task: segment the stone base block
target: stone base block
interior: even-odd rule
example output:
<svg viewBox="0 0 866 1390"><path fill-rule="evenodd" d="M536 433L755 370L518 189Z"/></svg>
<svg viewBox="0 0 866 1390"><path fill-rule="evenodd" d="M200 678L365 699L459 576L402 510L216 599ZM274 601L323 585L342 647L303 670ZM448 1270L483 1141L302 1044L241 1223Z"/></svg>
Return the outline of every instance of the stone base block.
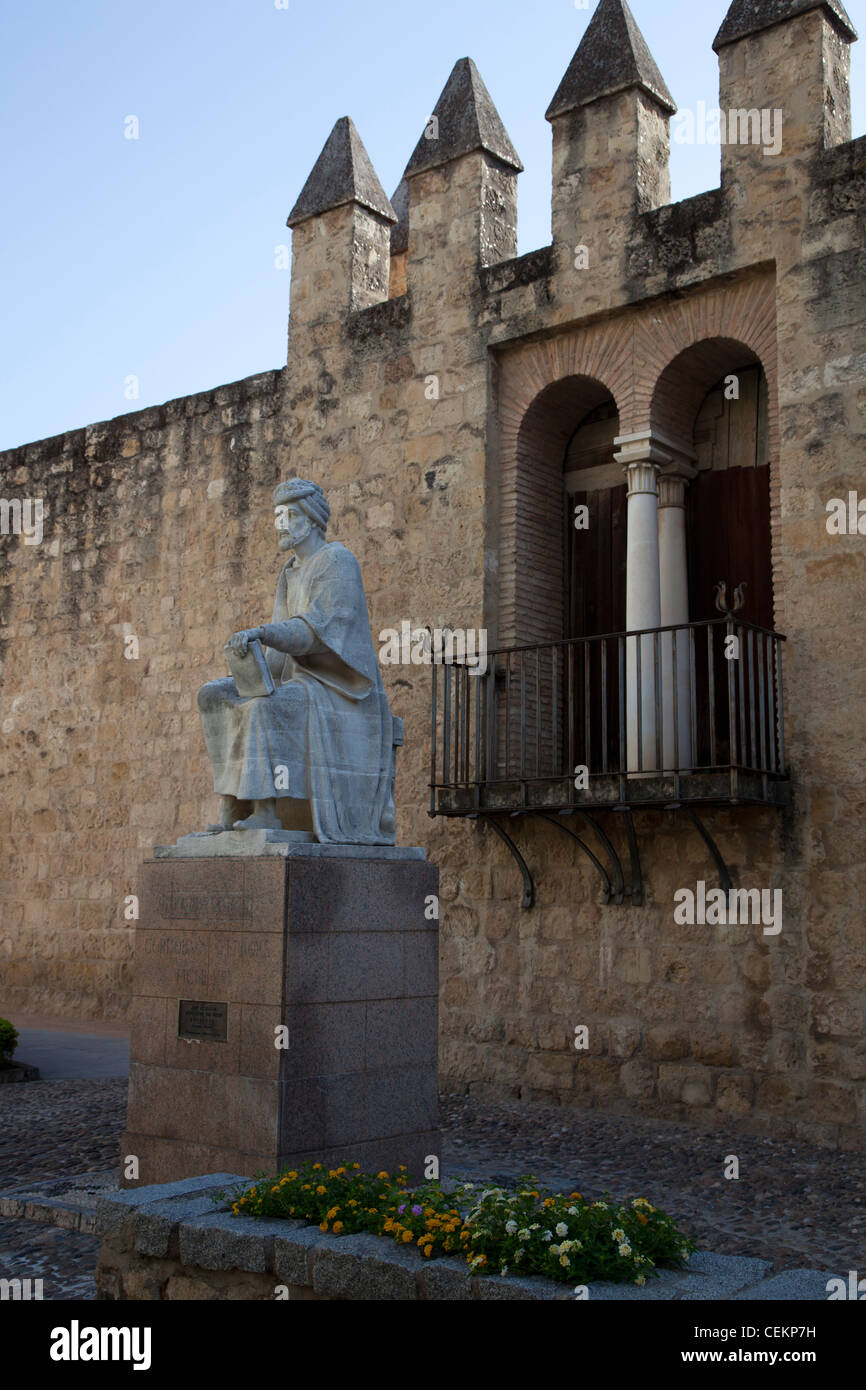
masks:
<svg viewBox="0 0 866 1390"><path fill-rule="evenodd" d="M344 852L340 857L319 855L158 859L144 865L136 932L129 1101L121 1180L127 1187L166 1182L214 1171L269 1172L310 1159L329 1163L346 1159L377 1171L405 1164L415 1178L422 1177L427 1157L438 1154L438 925L430 903L438 891L438 870L420 859L353 857ZM133 1155L138 1161L137 1180L126 1178Z"/></svg>

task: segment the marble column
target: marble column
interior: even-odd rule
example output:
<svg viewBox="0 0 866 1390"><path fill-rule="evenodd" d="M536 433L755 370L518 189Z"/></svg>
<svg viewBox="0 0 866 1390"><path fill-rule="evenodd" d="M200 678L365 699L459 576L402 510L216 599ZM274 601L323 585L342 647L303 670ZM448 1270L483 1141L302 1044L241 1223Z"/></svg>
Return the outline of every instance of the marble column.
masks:
<svg viewBox="0 0 866 1390"><path fill-rule="evenodd" d="M662 747L657 736L656 635L646 630L658 629L661 619L657 481L661 466L670 462L670 456L656 446L648 435L618 437L614 443L623 446L613 458L624 465L628 487L627 520L626 628L629 633L645 633L639 637L626 637L626 707L627 771L631 774L654 773L662 761Z"/></svg>

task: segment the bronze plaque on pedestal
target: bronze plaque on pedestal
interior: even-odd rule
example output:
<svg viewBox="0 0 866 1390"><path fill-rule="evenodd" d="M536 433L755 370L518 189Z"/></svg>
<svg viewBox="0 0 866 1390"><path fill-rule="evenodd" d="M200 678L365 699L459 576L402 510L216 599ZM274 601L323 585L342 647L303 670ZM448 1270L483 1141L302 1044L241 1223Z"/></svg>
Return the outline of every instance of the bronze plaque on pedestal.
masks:
<svg viewBox="0 0 866 1390"><path fill-rule="evenodd" d="M179 1000L178 1038L204 1039L223 1042L227 1041L227 1003L219 1002Z"/></svg>

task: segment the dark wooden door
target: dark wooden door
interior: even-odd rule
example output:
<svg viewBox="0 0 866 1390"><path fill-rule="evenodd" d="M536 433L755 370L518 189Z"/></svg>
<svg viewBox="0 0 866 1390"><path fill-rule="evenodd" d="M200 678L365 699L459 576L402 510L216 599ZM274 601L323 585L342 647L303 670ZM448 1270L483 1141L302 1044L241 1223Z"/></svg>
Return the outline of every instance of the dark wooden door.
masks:
<svg viewBox="0 0 866 1390"><path fill-rule="evenodd" d="M697 622L721 617L716 605L716 585L725 581L728 607L732 606L735 587L744 582L744 605L735 620L773 629L773 613L768 466L715 469L699 473L687 489L687 510L690 619ZM722 624L712 632L713 706L711 713L708 638L705 632L696 633L696 685L698 724L698 766L726 766L731 759L730 714L733 705L736 731L740 724L741 705L748 705L750 689L757 689L757 660L764 649L756 639L742 641L738 664L731 667L725 655L726 628ZM736 760L742 766L749 761L740 747ZM711 720L715 731L715 751L710 729Z"/></svg>
<svg viewBox="0 0 866 1390"><path fill-rule="evenodd" d="M742 620L767 628L773 628L772 576L770 546L769 469L765 466L756 468L733 468L700 472L687 488L690 616L693 622L719 617L715 604L715 586L720 581L726 581L728 603L732 605L734 588L745 581L745 605L739 616Z"/></svg>
<svg viewBox="0 0 866 1390"><path fill-rule="evenodd" d="M626 595L626 540L627 486L571 494L568 499L568 638L592 638L625 631ZM614 641L579 643L570 648L575 764L586 764L593 774L617 770L619 759L618 667L618 642ZM587 530L576 530L574 526L575 507L585 505L590 516Z"/></svg>

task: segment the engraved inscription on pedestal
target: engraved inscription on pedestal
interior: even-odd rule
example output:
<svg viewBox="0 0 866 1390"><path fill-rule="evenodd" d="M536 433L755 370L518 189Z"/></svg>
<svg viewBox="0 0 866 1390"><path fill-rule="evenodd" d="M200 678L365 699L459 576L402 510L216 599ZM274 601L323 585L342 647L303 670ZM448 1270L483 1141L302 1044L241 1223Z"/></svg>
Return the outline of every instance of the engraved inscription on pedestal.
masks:
<svg viewBox="0 0 866 1390"><path fill-rule="evenodd" d="M211 918L242 921L249 921L252 910L252 898L250 893L205 892L199 891L187 892L170 890L158 895L158 914L164 921L181 920L205 921Z"/></svg>
<svg viewBox="0 0 866 1390"><path fill-rule="evenodd" d="M183 1038L227 1042L228 1003L189 1000L179 1000L178 1038Z"/></svg>

